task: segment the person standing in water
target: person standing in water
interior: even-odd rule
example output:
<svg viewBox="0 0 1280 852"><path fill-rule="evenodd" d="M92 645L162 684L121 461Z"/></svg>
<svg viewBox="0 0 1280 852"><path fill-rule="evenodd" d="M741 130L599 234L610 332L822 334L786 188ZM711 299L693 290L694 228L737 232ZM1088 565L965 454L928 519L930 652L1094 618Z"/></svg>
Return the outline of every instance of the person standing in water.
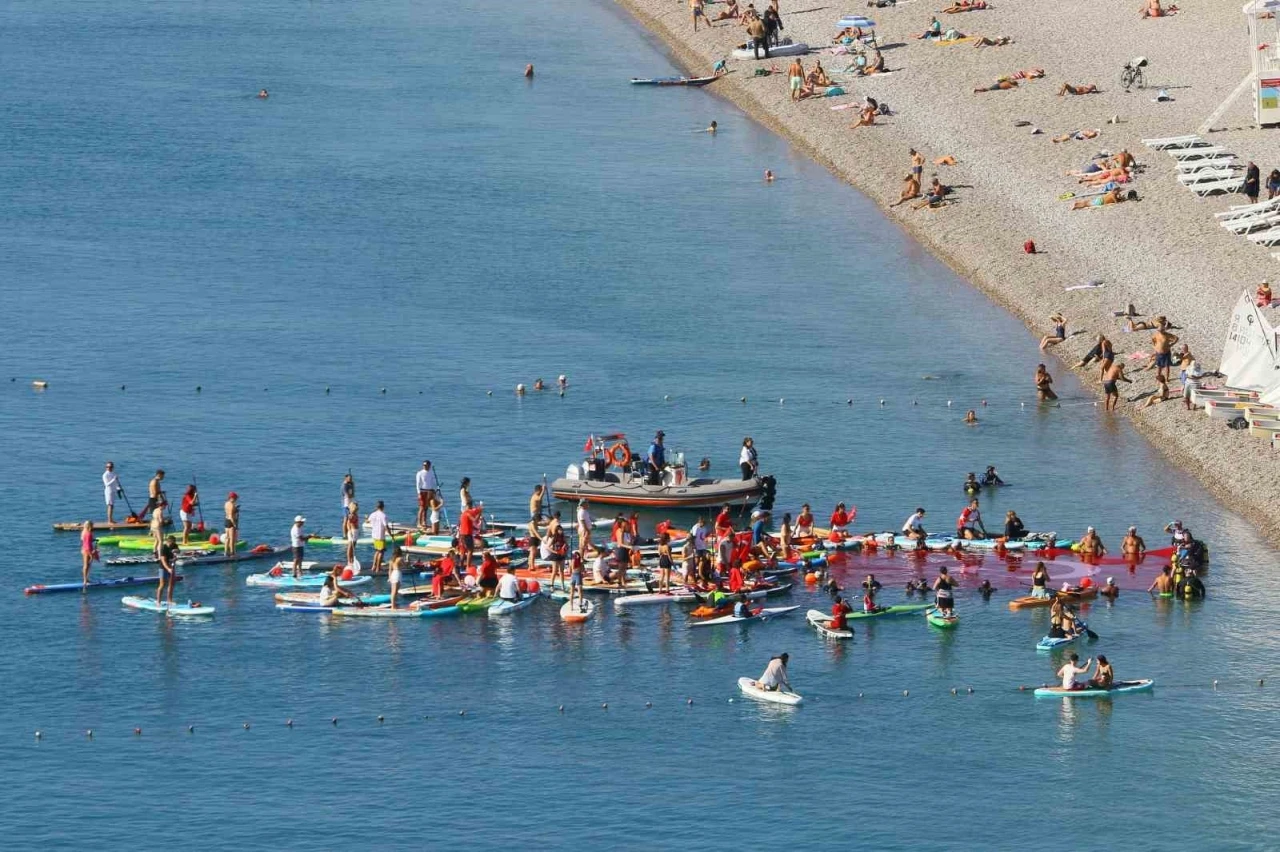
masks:
<svg viewBox="0 0 1280 852"><path fill-rule="evenodd" d="M1140 558L1145 554L1146 550L1145 541L1138 535L1136 526L1129 527L1126 535L1122 541L1122 555L1128 558Z"/></svg>
<svg viewBox="0 0 1280 852"><path fill-rule="evenodd" d="M789 654L784 652L780 655L772 657L765 670L757 681L758 686L762 689L769 691L782 691L785 686L785 691L790 692L794 691L789 681L787 667L789 660Z"/></svg>
<svg viewBox="0 0 1280 852"><path fill-rule="evenodd" d="M98 558L96 540L94 536L92 521L85 521L81 527L80 548L82 559L82 586L88 586L91 563Z"/></svg>
<svg viewBox="0 0 1280 852"><path fill-rule="evenodd" d="M116 496L122 492L118 475L115 470L113 461L107 461L102 478L106 508L106 519L108 524L114 524L114 508Z"/></svg>
<svg viewBox="0 0 1280 852"><path fill-rule="evenodd" d="M1042 363L1037 365L1034 381L1038 394L1039 401L1052 401L1058 398L1056 394L1052 389L1053 378L1048 372L1045 364Z"/></svg>
<svg viewBox="0 0 1280 852"><path fill-rule="evenodd" d="M238 541L238 531L240 519L240 507L238 501L238 494L232 490L229 494L224 504L224 555L231 556L235 554Z"/></svg>

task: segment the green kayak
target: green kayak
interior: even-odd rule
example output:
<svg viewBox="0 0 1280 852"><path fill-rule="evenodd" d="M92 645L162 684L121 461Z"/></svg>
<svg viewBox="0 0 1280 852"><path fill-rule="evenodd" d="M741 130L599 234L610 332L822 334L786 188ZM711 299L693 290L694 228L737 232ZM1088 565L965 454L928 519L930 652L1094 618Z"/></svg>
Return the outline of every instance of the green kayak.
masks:
<svg viewBox="0 0 1280 852"><path fill-rule="evenodd" d="M152 551L155 547L154 541L149 537L130 537L119 542L118 549L132 551ZM184 551L195 550L221 550L225 547L221 543L214 545L205 540L193 540L187 545L179 544L179 548ZM241 549L247 546L245 540L237 541L237 549Z"/></svg>
<svg viewBox="0 0 1280 852"><path fill-rule="evenodd" d="M484 598L473 598L461 601L457 605L458 610L462 613L472 613L486 610L492 606L497 602L498 598L495 596Z"/></svg>
<svg viewBox="0 0 1280 852"><path fill-rule="evenodd" d="M959 622L958 616L953 613L949 616L945 616L935 608L931 607L925 612L928 623L933 626L941 628L954 628Z"/></svg>
<svg viewBox="0 0 1280 852"><path fill-rule="evenodd" d="M100 546L115 546L124 549L149 549L152 545L152 539L150 535L122 534L117 534L97 537L97 541ZM220 531L214 530L207 530L202 532L194 531L189 534L190 541L207 541L210 535ZM139 547L138 543L146 543ZM175 533L180 539L180 533Z"/></svg>
<svg viewBox="0 0 1280 852"><path fill-rule="evenodd" d="M874 612L855 611L846 615L848 620L913 614L933 608L933 604L903 604L880 608Z"/></svg>

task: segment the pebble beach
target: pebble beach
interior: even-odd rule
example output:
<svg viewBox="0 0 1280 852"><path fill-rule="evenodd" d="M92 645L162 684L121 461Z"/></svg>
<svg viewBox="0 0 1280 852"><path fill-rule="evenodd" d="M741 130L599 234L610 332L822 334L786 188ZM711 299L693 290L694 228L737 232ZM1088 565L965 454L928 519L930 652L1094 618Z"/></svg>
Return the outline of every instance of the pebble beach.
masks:
<svg viewBox="0 0 1280 852"><path fill-rule="evenodd" d="M942 5L914 1L887 8L782 4L783 37L810 45L805 71L818 59L848 95L791 101L785 74L790 58L726 61L730 72L711 87L869 196L895 221L967 279L1041 335L1051 330L1050 313L1064 313L1071 337L1044 356L1051 372L1065 372L1105 333L1131 370L1144 363L1151 332L1126 333L1116 313L1132 303L1144 319L1167 315L1205 370L1217 368L1232 304L1277 268L1271 252L1219 227L1213 214L1248 200L1236 193L1200 198L1177 183L1174 159L1144 146L1140 140L1190 134L1216 111L1250 69L1246 22L1237 3L1205 2L1183 5L1176 16L1144 20L1138 7L995 2L985 10L942 15ZM1280 462L1267 441L1184 409L1179 398L1145 409L1130 401L1156 388L1152 371L1134 372L1119 408L1161 451L1275 541L1280 541L1280 521L1269 508L1280 496ZM747 39L744 28L733 19L693 30L688 3L667 0L618 0L665 43L693 75L703 74ZM1068 172L1081 169L1095 154L1128 149L1144 169L1134 183L1138 202L1073 211L1065 192L1086 192ZM1206 139L1268 172L1280 162L1280 145L1271 131L1255 129L1248 91L1217 119ZM849 13L871 17L890 74L862 78L840 73L851 57L830 54L837 19ZM954 202L937 209L896 206L913 147L925 156L924 184L934 175L955 189ZM968 36L1011 37L1011 45L977 48L972 40L943 45L916 39L935 16ZM1118 81L1122 67L1138 55L1147 57L1147 88L1124 91ZM855 128L857 105L869 94L892 109L873 126ZM1006 91L974 92L1004 76L1037 67L1046 74ZM1098 94L1059 96L1062 83L1098 85ZM1054 142L1052 138L1082 130L1100 130L1095 138ZM1080 377L1101 396L1096 367L1086 367ZM1034 400L1033 363L1027 363L1027 397ZM944 155L956 158L955 166L934 166ZM718 3L707 6L712 19L726 7ZM1022 250L1028 239L1037 245L1036 255ZM1103 286L1068 290L1094 281Z"/></svg>

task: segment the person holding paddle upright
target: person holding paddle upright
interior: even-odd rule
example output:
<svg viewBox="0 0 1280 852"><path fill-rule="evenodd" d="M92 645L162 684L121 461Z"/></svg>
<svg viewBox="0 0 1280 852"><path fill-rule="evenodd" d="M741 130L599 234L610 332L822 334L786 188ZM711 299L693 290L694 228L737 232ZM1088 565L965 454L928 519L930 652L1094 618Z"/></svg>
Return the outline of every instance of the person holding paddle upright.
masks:
<svg viewBox="0 0 1280 852"><path fill-rule="evenodd" d="M108 525L114 524L114 502L117 495L122 493L119 480L112 461L106 461L105 470L102 476L102 480L104 488L104 496L106 507L106 518Z"/></svg>

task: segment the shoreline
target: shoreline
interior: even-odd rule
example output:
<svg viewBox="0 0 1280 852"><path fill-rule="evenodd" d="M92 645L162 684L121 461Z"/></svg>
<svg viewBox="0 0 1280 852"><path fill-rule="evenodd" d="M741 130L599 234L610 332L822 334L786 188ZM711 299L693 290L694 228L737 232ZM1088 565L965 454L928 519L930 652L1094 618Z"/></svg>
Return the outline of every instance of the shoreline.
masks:
<svg viewBox="0 0 1280 852"><path fill-rule="evenodd" d="M959 275L1037 334L1048 332L1047 314L1060 309L1070 319L1068 340L1044 354L1052 373L1074 368L1101 331L1114 342L1118 362L1131 363L1126 353L1146 350L1147 333L1124 334L1113 312L1132 302L1145 315L1168 314L1204 369L1217 368L1232 303L1275 268L1268 250L1218 228L1211 213L1248 201L1237 194L1200 199L1178 185L1172 158L1141 145L1140 138L1182 135L1200 123L1248 69L1238 18L1184 14L1155 22L1112 10L1061 10L1063 29L1045 21L1045 9L1001 6L938 19L973 34L1014 36L1013 46L974 50L971 44L933 45L913 39L933 14L924 6L864 10L876 20L887 65L904 72L877 78L837 77L848 96L790 101L785 75L754 77L754 67L785 69L791 57L757 61L728 59L729 74L713 83L713 90L870 199L882 213ZM1280 462L1267 442L1183 407L1180 396L1146 410L1123 400L1119 412L1175 466L1198 479L1222 504L1246 518L1274 544L1280 544L1280 519L1269 508L1280 501ZM693 32L687 3L670 0L617 0L618 4L690 70L701 74L746 37L736 20ZM1129 56L1115 48L1104 54L1061 37L1070 14L1073 27L1089 30L1091 21L1143 41L1159 79L1197 76L1196 96L1178 92L1172 105L1113 89L1111 78ZM1146 169L1134 183L1142 202L1073 212L1057 196L1078 186L1064 171L1078 167L1096 151L1128 149ZM897 199L911 146L926 156L925 183L935 172L944 183L961 185L955 203L933 211L887 206ZM783 4L784 37L826 47L836 31L837 6L791 13ZM1209 138L1267 169L1280 161L1280 141L1253 128L1215 134ZM850 129L856 110L830 111L830 105L859 102L865 94L887 102L895 113L873 127ZM975 94L972 87L1027 67L1044 67L1046 76L1017 90ZM1061 98L1054 93L1062 82L1099 82L1101 95ZM1227 58L1208 76L1194 58L1217 41ZM1245 125L1251 117L1248 97L1241 98L1218 124ZM1075 127L1102 130L1097 139L1052 143L1050 137ZM802 57L806 70L818 59L830 73L849 63L823 50ZM1122 400L1155 388L1150 373L1138 372L1122 392ZM1074 370L1096 397L1103 395L1096 369ZM1022 115L1044 129L1038 136L1012 126ZM1097 278L1104 287L1070 292L1065 288ZM959 161L955 167L932 166L934 158L949 154ZM1025 239L1035 240L1040 254L1022 253ZM1033 395L1028 364L1027 397ZM707 6L712 17L725 7Z"/></svg>

